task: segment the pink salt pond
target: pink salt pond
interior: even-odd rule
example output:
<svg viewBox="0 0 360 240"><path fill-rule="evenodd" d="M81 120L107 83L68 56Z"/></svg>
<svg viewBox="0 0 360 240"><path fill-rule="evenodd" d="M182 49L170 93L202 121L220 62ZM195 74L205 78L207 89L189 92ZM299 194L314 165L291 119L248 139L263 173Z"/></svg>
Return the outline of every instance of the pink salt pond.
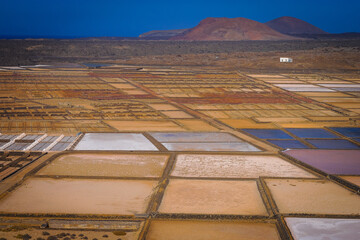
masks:
<svg viewBox="0 0 360 240"><path fill-rule="evenodd" d="M128 215L141 214L145 213L153 191L157 184L157 181L139 180L110 180L88 179L60 179L38 178L28 180L0 201L0 213L7 213L50 214L95 214Z"/></svg>
<svg viewBox="0 0 360 240"><path fill-rule="evenodd" d="M218 214L241 215L258 215L267 216L268 214L259 192L255 181L244 181L202 180L194 180L172 179L166 188L164 196L159 209L159 212L163 213L204 214Z"/></svg>
<svg viewBox="0 0 360 240"><path fill-rule="evenodd" d="M146 237L147 240L203 240L207 239L216 240L265 240L263 239L272 240L279 240L280 238L275 224L271 223L250 223L234 221L221 221L187 220L152 220L150 226L148 233Z"/></svg>
<svg viewBox="0 0 360 240"><path fill-rule="evenodd" d="M154 154L124 154L102 153L73 153L71 154L65 154L57 158L38 172L37 175L62 176L87 176L110 177L160 177L162 174L168 159L168 155Z"/></svg>

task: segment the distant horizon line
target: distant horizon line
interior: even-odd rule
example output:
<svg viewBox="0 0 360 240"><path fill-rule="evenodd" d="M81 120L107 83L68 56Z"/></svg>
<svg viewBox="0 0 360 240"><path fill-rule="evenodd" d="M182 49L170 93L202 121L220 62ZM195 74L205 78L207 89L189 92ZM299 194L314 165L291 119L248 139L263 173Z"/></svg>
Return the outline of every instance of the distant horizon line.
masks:
<svg viewBox="0 0 360 240"><path fill-rule="evenodd" d="M59 35L0 35L0 40L17 40L36 39L65 39L63 40L70 39L93 38L115 38L134 39L143 39L138 36L134 37L128 36L79 36ZM328 33L329 35L348 34L360 34L360 32L344 32L340 33ZM151 30L154 31L168 31L166 30ZM311 35L317 35L315 34L308 34Z"/></svg>
<svg viewBox="0 0 360 240"><path fill-rule="evenodd" d="M138 36L134 37L128 36L130 37L118 36L80 36L62 35L0 35L0 40L9 39L15 39L13 40L20 39L22 40L27 39L69 39L88 38L139 38Z"/></svg>

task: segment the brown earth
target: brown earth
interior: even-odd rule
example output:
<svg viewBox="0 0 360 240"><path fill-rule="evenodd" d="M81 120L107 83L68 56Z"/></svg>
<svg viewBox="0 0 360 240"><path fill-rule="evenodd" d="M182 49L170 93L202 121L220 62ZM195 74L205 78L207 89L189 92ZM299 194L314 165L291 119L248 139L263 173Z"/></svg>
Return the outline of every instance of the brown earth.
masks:
<svg viewBox="0 0 360 240"><path fill-rule="evenodd" d="M171 40L184 40L207 41L211 41L218 40L222 41L255 40L293 40L297 39L297 38L281 34L262 23L252 20L244 18L238 17L240 18L207 18L203 20L195 27L187 31L180 35L171 38Z"/></svg>
<svg viewBox="0 0 360 240"><path fill-rule="evenodd" d="M354 71L360 69L360 40L317 40L295 41L128 41L99 39L95 41L88 39L60 40L48 39L46 40L0 40L0 66L11 66L35 64L44 64L98 62L112 64L173 66L208 66L228 70L261 71L267 72L282 71L302 72L307 71L325 70L330 72L348 70ZM290 57L294 58L294 63L279 63L279 57ZM116 75L103 72L100 77L116 77ZM98 73L92 73L95 78ZM143 73L138 77L144 77Z"/></svg>
<svg viewBox="0 0 360 240"><path fill-rule="evenodd" d="M225 70L239 70L259 72L277 72L281 71L294 72L320 71L325 70L329 72L338 72L350 70L357 71L360 67L360 48L333 48L325 47L312 50L297 51L281 51L259 52L233 52L214 54L210 53L178 55L173 54L157 56L133 57L127 60L116 62L126 64L135 64L140 62L145 65L182 66L209 66L218 67ZM280 63L279 58L284 56L294 58L294 63Z"/></svg>

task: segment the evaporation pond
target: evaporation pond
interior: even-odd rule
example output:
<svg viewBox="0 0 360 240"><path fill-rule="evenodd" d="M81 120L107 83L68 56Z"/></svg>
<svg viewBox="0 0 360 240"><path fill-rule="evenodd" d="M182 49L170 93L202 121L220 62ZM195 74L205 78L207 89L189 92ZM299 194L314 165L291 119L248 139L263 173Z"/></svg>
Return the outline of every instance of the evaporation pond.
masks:
<svg viewBox="0 0 360 240"><path fill-rule="evenodd" d="M153 220L151 222L149 230L146 237L147 240L190 240L202 240L206 239L217 240L265 240L263 239L272 240L279 240L280 238L275 224L271 223L249 223L233 221L209 221L201 220L203 221L189 220Z"/></svg>
<svg viewBox="0 0 360 240"><path fill-rule="evenodd" d="M280 213L289 214L324 214L353 215L360 215L360 196L336 184L329 181L323 180L288 179L266 179L265 181L275 201Z"/></svg>
<svg viewBox="0 0 360 240"><path fill-rule="evenodd" d="M360 219L342 219L320 218L300 218L286 217L285 220L290 230L294 240L300 240L304 239L309 240L316 240L320 239L333 240L343 239L350 240L360 240Z"/></svg>
<svg viewBox="0 0 360 240"><path fill-rule="evenodd" d="M248 143L244 142L233 142L229 143L223 142L217 143L211 142L209 143L163 143L163 144L166 148L167 149L173 151L224 151L237 152L235 151L245 152L249 151L250 152L256 151L260 151L259 149Z"/></svg>
<svg viewBox="0 0 360 240"><path fill-rule="evenodd" d="M276 177L291 177L310 178L314 178L315 176L296 166L276 156L244 155L211 155L189 154L182 154L177 156L175 167L171 174L172 176L189 177L230 178L257 178L261 176Z"/></svg>
<svg viewBox="0 0 360 240"><path fill-rule="evenodd" d="M341 176L341 178L347 181L360 187L360 176Z"/></svg>
<svg viewBox="0 0 360 240"><path fill-rule="evenodd" d="M354 175L360 175L360 150L323 150L310 149L306 150L290 150L283 152L286 154L300 161L329 174Z"/></svg>
<svg viewBox="0 0 360 240"><path fill-rule="evenodd" d="M172 179L167 187L158 212L165 213L205 214L215 214L258 215L266 216L268 215L257 187L256 181L236 181L214 180L194 180Z"/></svg>
<svg viewBox="0 0 360 240"><path fill-rule="evenodd" d="M301 142L297 140L266 140L269 142L281 148L286 149L303 149L310 148Z"/></svg>
<svg viewBox="0 0 360 240"><path fill-rule="evenodd" d="M18 236L23 236L30 235L32 240L37 239L37 240L46 239L66 239L97 239L116 240L120 237L113 234L107 230L100 230L95 228L95 226L91 229L69 229L69 224L65 225L64 223L65 227L63 228L51 228L43 229L34 227L30 227L22 230L10 231L8 232L2 231L0 236L4 239L17 239L19 240ZM126 231L126 236L121 236L121 240L131 240L138 239L141 229L134 231ZM81 221L79 221L78 226L84 227L85 224ZM66 237L60 237L64 234L71 234ZM73 220L66 220L67 223L71 222ZM106 238L102 237L105 235L109 236ZM27 239L29 238L23 237L21 239ZM45 236L47 233L50 235ZM102 227L103 225L99 225Z"/></svg>
<svg viewBox="0 0 360 240"><path fill-rule="evenodd" d="M232 135L227 133L207 132L200 133L184 132L172 132L170 133L151 133L152 136L158 141L164 143L169 142L167 143L192 142L242 142L242 140Z"/></svg>
<svg viewBox="0 0 360 240"><path fill-rule="evenodd" d="M135 150L143 150L154 151L158 150L145 136L139 133L86 133L84 136L74 149L77 150Z"/></svg>
<svg viewBox="0 0 360 240"><path fill-rule="evenodd" d="M347 140L343 139L307 139L306 141L308 142L317 148L322 149L360 149L360 147L357 145Z"/></svg>
<svg viewBox="0 0 360 240"><path fill-rule="evenodd" d="M279 129L242 129L242 130L259 138L264 139L293 139L293 137L292 137L283 131Z"/></svg>
<svg viewBox="0 0 360 240"><path fill-rule="evenodd" d="M313 129L295 128L288 128L286 130L300 138L339 138L339 137L332 133L324 129L319 129L313 128Z"/></svg>
<svg viewBox="0 0 360 240"><path fill-rule="evenodd" d="M360 137L360 128L354 128L348 127L348 128L332 127L334 128L330 128L333 130L340 133L345 136L350 137Z"/></svg>
<svg viewBox="0 0 360 240"><path fill-rule="evenodd" d="M73 153L69 154L65 154L55 159L49 164L39 171L38 175L48 175L71 176L92 176L115 177L160 177L162 174L166 164L168 156L166 155L154 154L134 154L90 153Z"/></svg>
<svg viewBox="0 0 360 240"><path fill-rule="evenodd" d="M126 215L141 214L145 213L153 191L157 184L157 181L141 180L126 180L74 179L61 179L39 178L34 178L28 180L0 201L0 213L28 213L51 214L107 214Z"/></svg>

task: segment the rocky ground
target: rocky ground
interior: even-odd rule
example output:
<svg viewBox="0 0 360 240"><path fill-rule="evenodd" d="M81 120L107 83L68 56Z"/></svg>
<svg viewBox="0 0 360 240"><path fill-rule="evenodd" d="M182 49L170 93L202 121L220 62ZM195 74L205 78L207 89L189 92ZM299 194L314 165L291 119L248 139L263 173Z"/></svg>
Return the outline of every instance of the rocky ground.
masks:
<svg viewBox="0 0 360 240"><path fill-rule="evenodd" d="M319 40L297 41L241 41L235 42L227 41L219 42L215 41L207 42L161 41L143 41L137 40L131 41L112 39L95 39L56 40L48 39L26 40L0 40L0 66L12 66L34 64L67 63L102 62L128 64L161 65L205 65L218 66L226 69L267 70L271 69L290 70L357 70L360 66L360 40ZM279 56L294 57L294 64L279 64Z"/></svg>

